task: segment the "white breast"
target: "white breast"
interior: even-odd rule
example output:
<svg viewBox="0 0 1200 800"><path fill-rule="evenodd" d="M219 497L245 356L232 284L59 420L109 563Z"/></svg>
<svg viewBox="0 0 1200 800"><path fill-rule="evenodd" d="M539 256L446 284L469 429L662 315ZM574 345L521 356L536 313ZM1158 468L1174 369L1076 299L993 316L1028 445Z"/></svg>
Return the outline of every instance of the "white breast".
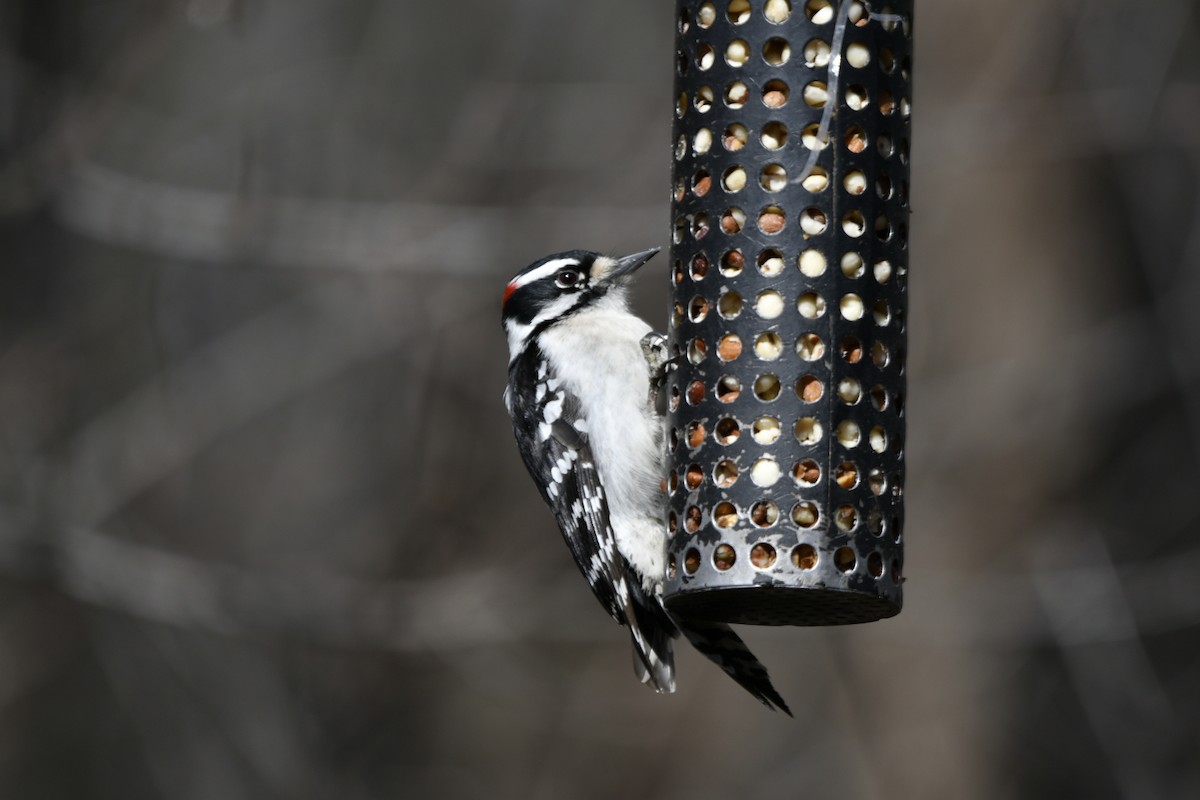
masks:
<svg viewBox="0 0 1200 800"><path fill-rule="evenodd" d="M663 578L665 535L660 487L662 475L662 423L648 407L649 369L639 342L652 327L626 310L619 294L576 314L547 330L540 343L565 387L580 400L587 423L586 431L607 498L619 549L644 577L653 591Z"/></svg>

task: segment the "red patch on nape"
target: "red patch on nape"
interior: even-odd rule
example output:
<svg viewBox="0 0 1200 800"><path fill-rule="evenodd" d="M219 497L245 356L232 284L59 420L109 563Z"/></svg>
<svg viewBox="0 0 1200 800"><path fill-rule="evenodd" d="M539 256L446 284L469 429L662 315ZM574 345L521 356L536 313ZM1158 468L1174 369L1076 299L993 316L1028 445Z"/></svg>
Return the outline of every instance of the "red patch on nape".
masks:
<svg viewBox="0 0 1200 800"><path fill-rule="evenodd" d="M502 309L511 296L517 289L516 281L513 281L506 285L502 300Z"/></svg>

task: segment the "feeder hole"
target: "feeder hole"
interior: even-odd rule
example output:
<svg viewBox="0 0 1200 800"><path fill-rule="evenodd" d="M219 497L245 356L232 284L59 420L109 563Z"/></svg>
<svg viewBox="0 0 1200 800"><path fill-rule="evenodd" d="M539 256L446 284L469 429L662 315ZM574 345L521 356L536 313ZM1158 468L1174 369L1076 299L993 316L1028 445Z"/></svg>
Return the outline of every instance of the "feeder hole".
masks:
<svg viewBox="0 0 1200 800"><path fill-rule="evenodd" d="M769 416L761 416L754 421L752 428L752 436L755 442L761 445L770 445L775 443L779 438L781 434L780 422L776 418Z"/></svg>
<svg viewBox="0 0 1200 800"><path fill-rule="evenodd" d="M720 377L717 384L716 391L717 398L719 402L728 404L734 402L740 396L741 388L740 381L734 376L727 376Z"/></svg>
<svg viewBox="0 0 1200 800"><path fill-rule="evenodd" d="M861 69L869 65L870 61L870 50L868 46L861 42L853 42L846 48L846 61L852 68Z"/></svg>
<svg viewBox="0 0 1200 800"><path fill-rule="evenodd" d="M696 61L698 68L702 71L706 71L710 69L715 62L715 50L710 44L702 43L697 49Z"/></svg>
<svg viewBox="0 0 1200 800"><path fill-rule="evenodd" d="M802 180L802 185L805 189L814 194L820 193L827 188L829 183L828 174L824 168L818 166L814 166L806 177Z"/></svg>
<svg viewBox="0 0 1200 800"><path fill-rule="evenodd" d="M783 273L784 267L784 261L780 251L773 249L766 249L759 254L757 261L759 273L766 277L776 277Z"/></svg>
<svg viewBox="0 0 1200 800"><path fill-rule="evenodd" d="M746 172L741 166L732 166L725 171L722 177L722 185L725 190L730 193L735 193L741 190L746 185Z"/></svg>
<svg viewBox="0 0 1200 800"><path fill-rule="evenodd" d="M733 319L739 316L743 309L743 300L740 294L734 291L727 291L720 295L718 302L718 312L721 317L727 320Z"/></svg>
<svg viewBox="0 0 1200 800"><path fill-rule="evenodd" d="M767 0L764 9L764 16L771 24L781 24L787 20L791 13L791 5L789 0Z"/></svg>
<svg viewBox="0 0 1200 800"><path fill-rule="evenodd" d="M740 427L737 421L732 418L727 417L719 420L715 428L715 437L718 443L722 445L729 445L736 441L740 435Z"/></svg>
<svg viewBox="0 0 1200 800"><path fill-rule="evenodd" d="M807 0L805 7L806 16L815 24L825 24L832 20L834 16L834 12L830 0Z"/></svg>
<svg viewBox="0 0 1200 800"><path fill-rule="evenodd" d="M732 461L727 458L718 462L714 469L713 478L714 482L718 487L727 488L736 483L739 474L737 465Z"/></svg>
<svg viewBox="0 0 1200 800"><path fill-rule="evenodd" d="M690 548L686 551L684 565L685 572L690 575L694 574L698 571L700 564L700 553L698 549L694 548Z"/></svg>
<svg viewBox="0 0 1200 800"><path fill-rule="evenodd" d="M887 409L888 405L888 397L887 392L884 386L877 384L871 388L869 394L873 407L878 411L883 411Z"/></svg>
<svg viewBox="0 0 1200 800"><path fill-rule="evenodd" d="M839 302L839 309L842 317L849 321L857 321L861 319L864 313L863 302L861 298L857 294L849 293L841 298Z"/></svg>
<svg viewBox="0 0 1200 800"><path fill-rule="evenodd" d="M694 450L702 446L708 433L702 421L692 421L687 428L687 440L689 449Z"/></svg>
<svg viewBox="0 0 1200 800"><path fill-rule="evenodd" d="M749 60L750 48L746 41L739 39L735 39L728 44L725 51L725 59L726 63L735 68L740 68Z"/></svg>
<svg viewBox="0 0 1200 800"><path fill-rule="evenodd" d="M814 403L821 399L824 392L824 386L822 382L814 376L807 375L800 378L796 383L796 393L804 403Z"/></svg>
<svg viewBox="0 0 1200 800"><path fill-rule="evenodd" d="M766 107L774 109L782 107L787 103L789 96L789 88L787 84L780 80L773 80L768 82L763 86L762 101Z"/></svg>
<svg viewBox="0 0 1200 800"><path fill-rule="evenodd" d="M766 361L773 361L779 358L782 354L783 347L781 338L775 332L766 332L756 337L754 348L755 354L759 359Z"/></svg>
<svg viewBox="0 0 1200 800"><path fill-rule="evenodd" d="M811 69L822 68L828 65L831 57L831 49L829 43L821 39L812 39L806 43L803 52L806 66Z"/></svg>
<svg viewBox="0 0 1200 800"><path fill-rule="evenodd" d="M693 150L698 155L706 154L710 150L713 139L712 132L707 128L700 128L693 138Z"/></svg>
<svg viewBox="0 0 1200 800"><path fill-rule="evenodd" d="M824 343L819 336L813 333L806 333L797 338L796 349L797 354L802 360L811 362L821 359L825 352L825 347Z"/></svg>
<svg viewBox="0 0 1200 800"><path fill-rule="evenodd" d="M857 446L861 440L861 430L857 423L851 420L845 420L838 425L837 432L837 437L840 444L847 449L851 449Z"/></svg>
<svg viewBox="0 0 1200 800"><path fill-rule="evenodd" d="M800 218L800 222L803 232L809 236L814 236L823 233L826 229L828 224L828 220L825 212L815 207L810 207L803 211Z"/></svg>
<svg viewBox="0 0 1200 800"><path fill-rule="evenodd" d="M763 374L756 378L754 386L754 393L757 399L763 402L772 402L777 399L781 392L781 386L779 378L775 375L771 374Z"/></svg>
<svg viewBox="0 0 1200 800"><path fill-rule="evenodd" d="M887 326L891 319L891 314L889 306L885 300L878 300L873 307L873 318L876 325L881 326Z"/></svg>
<svg viewBox="0 0 1200 800"><path fill-rule="evenodd" d="M785 215L781 207L773 205L767 207L761 211L758 220L757 225L760 231L769 235L776 234L784 228L786 223Z"/></svg>
<svg viewBox="0 0 1200 800"><path fill-rule="evenodd" d="M724 501L716 505L713 511L713 522L716 527L722 529L728 529L736 526L738 518L738 513L736 507L732 502Z"/></svg>
<svg viewBox="0 0 1200 800"><path fill-rule="evenodd" d="M765 165L760 172L759 179L760 186L765 190L772 193L784 190L787 186L788 180L785 168L782 165L775 163Z"/></svg>
<svg viewBox="0 0 1200 800"><path fill-rule="evenodd" d="M728 208L722 215L721 220L721 229L725 234L732 235L739 233L744 228L746 216L744 212L739 208Z"/></svg>
<svg viewBox="0 0 1200 800"><path fill-rule="evenodd" d="M841 489L852 490L857 486L859 481L858 470L854 463L847 461L841 463L835 470L835 481Z"/></svg>
<svg viewBox="0 0 1200 800"><path fill-rule="evenodd" d="M685 512L685 530L690 533L694 533L698 530L702 523L703 516L699 506L692 505L687 508Z"/></svg>
<svg viewBox="0 0 1200 800"><path fill-rule="evenodd" d="M822 138L819 138L820 128L818 123L811 123L802 129L801 136L801 141L805 148L811 151L819 151L828 146L828 132L826 132Z"/></svg>
<svg viewBox="0 0 1200 800"><path fill-rule="evenodd" d="M825 301L821 296L813 292L808 292L801 295L797 301L797 310L805 319L816 319L824 315L825 311Z"/></svg>
<svg viewBox="0 0 1200 800"><path fill-rule="evenodd" d="M823 435L823 429L819 422L813 417L806 416L798 419L794 426L794 434L799 444L807 446L816 444L820 441Z"/></svg>
<svg viewBox="0 0 1200 800"><path fill-rule="evenodd" d="M698 337L691 340L688 346L688 361L694 365L697 365L705 359L707 354L707 346L703 339Z"/></svg>
<svg viewBox="0 0 1200 800"><path fill-rule="evenodd" d="M689 405L698 405L704 400L706 393L706 388L704 382L699 380L694 380L688 384L686 395L687 401Z"/></svg>
<svg viewBox="0 0 1200 800"><path fill-rule="evenodd" d="M881 369L886 367L890 360L890 354L886 345L881 342L877 341L872 345L871 352L872 363L877 367Z"/></svg>
<svg viewBox="0 0 1200 800"><path fill-rule="evenodd" d="M778 522L779 514L778 507L771 501L764 500L756 503L751 507L750 517L751 521L756 527L763 528L771 527Z"/></svg>
<svg viewBox="0 0 1200 800"><path fill-rule="evenodd" d="M828 101L829 97L828 88L827 84L821 81L812 81L805 85L803 91L803 97L804 101L808 106L818 109L824 108Z"/></svg>
<svg viewBox="0 0 1200 800"><path fill-rule="evenodd" d="M775 550L771 545L764 543L758 543L753 546L750 552L750 559L753 566L758 569L766 569L772 567L776 560L776 554ZM776 509L776 517L778 513Z"/></svg>
<svg viewBox="0 0 1200 800"><path fill-rule="evenodd" d="M815 485L819 481L821 472L818 464L813 459L806 459L796 464L793 468L792 475L797 485L806 487Z"/></svg>
<svg viewBox="0 0 1200 800"><path fill-rule="evenodd" d="M721 544L716 547L713 554L713 563L715 568L720 571L727 571L735 564L736 557L734 549L729 544Z"/></svg>
<svg viewBox="0 0 1200 800"><path fill-rule="evenodd" d="M865 174L860 170L852 170L844 177L843 184L847 192L852 195L860 195L865 192L867 185L867 179Z"/></svg>
<svg viewBox="0 0 1200 800"><path fill-rule="evenodd" d="M743 107L749 94L748 88L746 84L740 81L736 81L729 84L726 88L724 94L725 104L731 109L739 109Z"/></svg>
<svg viewBox="0 0 1200 800"><path fill-rule="evenodd" d="M838 529L847 532L853 530L857 525L857 512L853 506L847 505L843 505L838 507L835 513L835 523Z"/></svg>
<svg viewBox="0 0 1200 800"><path fill-rule="evenodd" d="M728 277L735 277L741 274L744 267L744 258L741 252L735 249L727 251L722 257L720 268L721 276Z"/></svg>
<svg viewBox="0 0 1200 800"><path fill-rule="evenodd" d="M888 444L888 440L886 432L881 426L874 426L868 435L868 439L871 449L878 453L883 453L887 448Z"/></svg>
<svg viewBox="0 0 1200 800"><path fill-rule="evenodd" d="M869 105L869 98L866 88L860 84L852 84L846 87L845 94L845 101L848 107L853 111L861 111Z"/></svg>
<svg viewBox="0 0 1200 800"><path fill-rule="evenodd" d="M807 571L815 568L818 561L818 556L816 550L812 545L806 543L799 545L792 550L791 555L792 564L799 569Z"/></svg>
<svg viewBox="0 0 1200 800"><path fill-rule="evenodd" d="M801 253L798 260L798 266L802 274L807 277L814 278L818 277L824 274L827 268L827 263L825 257L820 251L809 249Z"/></svg>
<svg viewBox="0 0 1200 800"><path fill-rule="evenodd" d="M838 394L840 399L847 405L855 405L861 400L861 385L858 380L851 377L841 379L838 385Z"/></svg>
<svg viewBox="0 0 1200 800"><path fill-rule="evenodd" d="M765 124L762 129L760 136L760 142L765 149L773 151L781 149L785 145L788 133L787 128L782 122L777 121L773 121Z"/></svg>
<svg viewBox="0 0 1200 800"><path fill-rule="evenodd" d="M764 44L762 52L763 58L766 63L772 66L781 66L787 63L790 58L790 45L787 40L779 37L772 37Z"/></svg>
<svg viewBox="0 0 1200 800"><path fill-rule="evenodd" d="M774 290L766 290L758 295L755 302L755 310L758 316L763 319L776 319L783 313L784 307L784 301L782 295L778 292Z"/></svg>
<svg viewBox="0 0 1200 800"><path fill-rule="evenodd" d="M878 578L882 576L883 572L883 560L881 555L877 552L872 552L868 557L867 565L868 571L873 577Z"/></svg>
<svg viewBox="0 0 1200 800"><path fill-rule="evenodd" d="M684 480L686 488L690 491L694 491L702 485L703 481L703 471L699 464L693 463L686 468Z"/></svg>
<svg viewBox="0 0 1200 800"><path fill-rule="evenodd" d="M875 263L873 267L873 274L877 282L881 284L886 284L890 279L893 273L893 268L889 261L885 260L880 260Z"/></svg>
<svg viewBox="0 0 1200 800"><path fill-rule="evenodd" d="M839 353L844 360L851 364L856 364L862 359L862 345L856 337L850 336L844 338L839 345Z"/></svg>
<svg viewBox="0 0 1200 800"><path fill-rule="evenodd" d="M872 493L877 496L882 495L887 487L887 480L883 471L877 468L872 468L868 474L868 484Z"/></svg>
<svg viewBox="0 0 1200 800"><path fill-rule="evenodd" d="M844 215L842 221L842 227L845 234L853 238L859 238L864 234L866 227L865 220L861 212L857 210L851 210Z"/></svg>
<svg viewBox="0 0 1200 800"><path fill-rule="evenodd" d="M860 126L852 125L845 134L843 139L847 149L854 153L861 153L865 151L867 147L867 136L864 130Z"/></svg>
<svg viewBox="0 0 1200 800"><path fill-rule="evenodd" d="M791 516L794 523L801 528L808 529L816 525L820 516L819 511L815 503L809 501L805 501L798 504L793 508Z"/></svg>
<svg viewBox="0 0 1200 800"><path fill-rule="evenodd" d="M728 20L735 25L740 25L749 20L751 12L749 0L731 0L728 5L726 13Z"/></svg>
<svg viewBox="0 0 1200 800"><path fill-rule="evenodd" d="M836 550L834 554L834 564L839 571L846 573L853 571L856 565L856 556L853 550L848 547L841 547Z"/></svg>
<svg viewBox="0 0 1200 800"><path fill-rule="evenodd" d="M889 74L895 69L895 62L894 55L889 48L883 47L879 49L879 66L882 71Z"/></svg>
<svg viewBox="0 0 1200 800"><path fill-rule="evenodd" d="M742 351L742 340L737 334L727 333L718 341L717 352L718 357L722 362L727 362L735 360L739 357Z"/></svg>

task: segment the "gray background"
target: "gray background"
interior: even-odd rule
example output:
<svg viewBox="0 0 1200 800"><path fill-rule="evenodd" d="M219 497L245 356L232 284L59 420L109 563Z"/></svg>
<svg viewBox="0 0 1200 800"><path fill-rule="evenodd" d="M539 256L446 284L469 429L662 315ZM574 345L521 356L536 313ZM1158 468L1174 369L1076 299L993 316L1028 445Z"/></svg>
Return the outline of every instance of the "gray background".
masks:
<svg viewBox="0 0 1200 800"><path fill-rule="evenodd" d="M845 629L744 629L797 718L769 714L693 652L681 653L679 693L656 697L632 678L627 638L595 605L518 460L499 399L506 372L498 299L509 275L543 253L581 246L619 254L667 242L674 10L667 0L386 2L378 0L0 0L0 797L22 798L765 797L1179 797L1200 795L1200 546L1197 513L1200 357L1200 17L1190 0L995 3L921 0L916 17L905 612L895 620ZM667 262L660 260L638 285L638 308L661 328L667 320Z"/></svg>

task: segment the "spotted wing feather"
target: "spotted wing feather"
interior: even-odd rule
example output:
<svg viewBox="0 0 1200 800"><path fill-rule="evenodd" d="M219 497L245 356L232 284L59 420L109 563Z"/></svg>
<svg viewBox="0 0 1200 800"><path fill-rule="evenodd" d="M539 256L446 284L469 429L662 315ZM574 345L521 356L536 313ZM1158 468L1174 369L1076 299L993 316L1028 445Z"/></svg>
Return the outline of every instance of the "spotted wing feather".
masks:
<svg viewBox="0 0 1200 800"><path fill-rule="evenodd" d="M677 631L655 596L648 598L637 576L617 547L604 490L587 436L586 423L579 401L561 384L543 360L532 358L519 360L511 367L510 386L534 386L532 393L511 390L507 398L523 460L555 516L563 536L577 563L601 605L618 623L629 626L635 649L635 663L640 677L660 691L674 691L674 676L671 640Z"/></svg>

